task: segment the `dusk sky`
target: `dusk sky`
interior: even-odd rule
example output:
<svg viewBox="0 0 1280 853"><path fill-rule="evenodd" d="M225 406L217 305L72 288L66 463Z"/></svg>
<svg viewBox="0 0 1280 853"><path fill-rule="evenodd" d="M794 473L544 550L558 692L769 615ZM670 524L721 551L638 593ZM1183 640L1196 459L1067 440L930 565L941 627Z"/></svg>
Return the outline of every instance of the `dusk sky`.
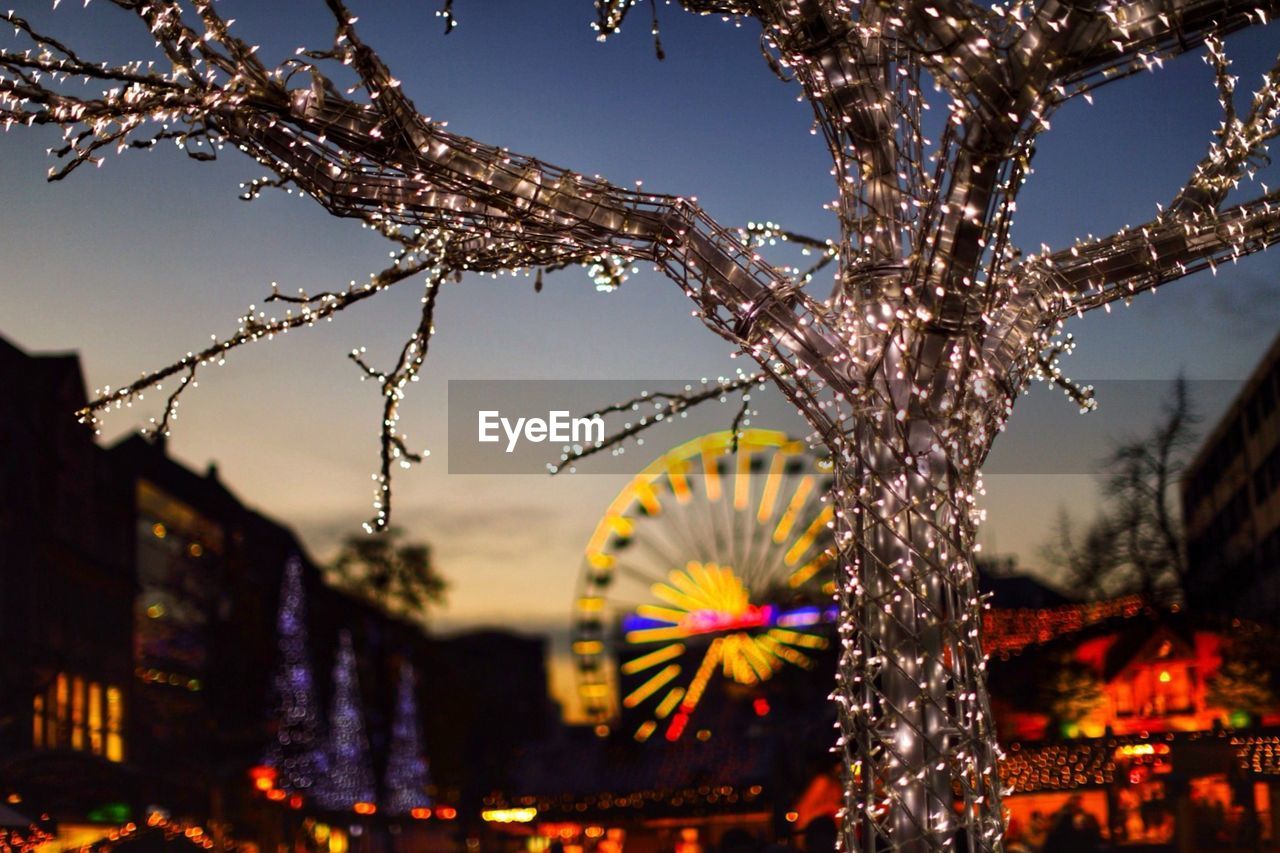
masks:
<svg viewBox="0 0 1280 853"><path fill-rule="evenodd" d="M666 61L656 60L643 8L618 37L597 44L590 0L456 0L459 28L446 38L432 0L356 2L362 36L382 54L420 110L456 132L626 185L641 178L654 191L695 195L711 215L728 226L766 218L819 237L834 236L834 220L821 207L834 196L827 153L796 88L775 78L760 56L757 27L660 8ZM250 205L237 200L238 183L261 175L262 167L231 150L212 165L192 162L171 148L123 154L51 186L44 180L56 131L23 129L0 135L0 334L31 351L78 350L91 386L119 385L234 328L234 319L278 282L284 290L337 290L386 264L387 243L298 196L272 192ZM727 345L690 316L690 302L672 282L645 269L614 294L597 294L583 270L552 274L540 295L529 278L467 279L442 293L427 374L402 409L402 425L414 445L433 449L428 464L396 476L396 523L433 546L452 591L439 625L499 624L536 631L566 626L583 544L624 477L447 475L445 381L465 378L652 379L712 376L737 368ZM325 324L237 352L184 399L170 448L198 470L216 459L224 482L246 502L293 526L320 559L369 514L377 449L378 394L344 355L362 344L383 363L414 326L420 289L410 282ZM1014 242L1028 251L1150 219L1190 175L1220 117L1209 70L1196 53L1168 63L1164 71L1102 88L1092 106L1076 101L1059 111L1037 147L1034 174L1020 198ZM1243 379L1280 328L1280 254L1273 252L1168 286L1110 314L1097 312L1069 327L1081 344L1065 368L1081 380ZM987 545L1039 568L1038 548L1060 506L1091 516L1095 493L1089 466L1105 452L1105 439L1139 430L1145 416L1104 395L1080 439L1081 474L989 476ZM90 58L153 58L152 42L134 18L105 2L19 3L14 8ZM271 64L303 45L327 47L332 31L322 0L222 1L219 6ZM1242 100L1280 47L1280 30L1270 25L1228 39ZM103 441L114 441L159 411L154 392L143 408L109 415ZM659 432L634 454L637 467L666 446ZM1058 406L1066 437L1080 417L1065 400ZM1039 428L1015 412L1009 436ZM1207 427L1226 396L1205 400Z"/></svg>

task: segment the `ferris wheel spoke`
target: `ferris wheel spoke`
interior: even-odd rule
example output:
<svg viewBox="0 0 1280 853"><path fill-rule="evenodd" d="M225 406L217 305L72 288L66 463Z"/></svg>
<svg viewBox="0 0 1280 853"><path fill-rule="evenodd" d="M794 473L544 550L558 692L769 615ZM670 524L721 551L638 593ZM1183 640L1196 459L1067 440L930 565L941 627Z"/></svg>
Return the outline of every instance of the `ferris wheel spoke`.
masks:
<svg viewBox="0 0 1280 853"><path fill-rule="evenodd" d="M784 556L784 563L788 566L795 566L810 549L821 533L826 530L828 524L834 516L834 510L833 505L828 503L816 516L801 535L794 541Z"/></svg>
<svg viewBox="0 0 1280 853"><path fill-rule="evenodd" d="M665 642L684 639L688 637L688 631L684 627L673 625L667 625L659 627L635 629L624 634L625 642L632 645L640 645L658 642Z"/></svg>
<svg viewBox="0 0 1280 853"><path fill-rule="evenodd" d="M803 476L792 495L773 532L772 536L774 543L781 544L789 537L803 507L814 487L816 478L812 474Z"/></svg>
<svg viewBox="0 0 1280 853"><path fill-rule="evenodd" d="M678 515L673 517L675 521L667 532L671 539L679 539L677 546L681 553L688 555L685 560L675 560L670 564L672 568L680 566L689 559L697 559L705 562L713 559L713 552L708 548L708 544L704 537L695 531L689 509L686 505Z"/></svg>
<svg viewBox="0 0 1280 853"><path fill-rule="evenodd" d="M788 586L793 589L799 589L807 584L834 561L835 555L834 549L828 549L797 568L788 578Z"/></svg>
<svg viewBox="0 0 1280 853"><path fill-rule="evenodd" d="M722 478L719 470L720 460L720 454L704 446L701 456L702 462L704 492L708 502L713 503L718 503L722 496Z"/></svg>
<svg viewBox="0 0 1280 853"><path fill-rule="evenodd" d="M632 675L662 663L668 662L685 654L686 648L684 644L678 643L673 643L628 661L619 668L623 674Z"/></svg>
<svg viewBox="0 0 1280 853"><path fill-rule="evenodd" d="M747 553L742 570L747 573L754 588L758 585L767 585L772 569L777 563L778 555L772 542L772 525L766 523L773 517L780 494L789 494L788 489L792 478L785 473L785 465L780 461L784 459L780 453L771 461L770 470L761 497L761 503L755 515L756 523L749 528Z"/></svg>
<svg viewBox="0 0 1280 853"><path fill-rule="evenodd" d="M670 664L651 677L624 698L623 703L624 707L633 708L640 704L666 684L679 675L681 668L678 664Z"/></svg>
<svg viewBox="0 0 1280 853"><path fill-rule="evenodd" d="M677 542L672 550L672 543L662 540L656 536L647 536L633 541L638 543L640 547L647 552L647 556L656 562L660 569L653 570L653 575L646 571L645 575L651 583L659 581L670 567L681 565L683 561L678 557L682 550ZM629 560L627 565L634 567Z"/></svg>
<svg viewBox="0 0 1280 853"><path fill-rule="evenodd" d="M740 448L736 458L734 485L734 494L733 507L735 511L741 513L749 507L752 489L751 477L752 451L746 448Z"/></svg>
<svg viewBox="0 0 1280 853"><path fill-rule="evenodd" d="M783 451L777 451L770 461L769 469L765 476L760 498L755 509L755 520L759 526L764 527L772 517L776 507L779 493L784 485L785 475L785 468L788 457Z"/></svg>
<svg viewBox="0 0 1280 853"><path fill-rule="evenodd" d="M752 480L750 457L746 456L747 462L745 466L740 461L735 467L735 502L729 510L729 528L730 532L727 551L729 555L728 564L741 574L742 568L747 559L746 546L749 540L751 499L753 495L751 490ZM740 483L745 483L745 494L740 506L737 499Z"/></svg>
<svg viewBox="0 0 1280 853"><path fill-rule="evenodd" d="M654 712L655 719L661 720L669 716L672 711L678 706L681 700L686 694L685 688L678 686L674 686L668 691L655 707Z"/></svg>
<svg viewBox="0 0 1280 853"><path fill-rule="evenodd" d="M776 640L769 633L759 638L760 642L767 645L771 653L780 659L807 670L813 666L813 660L803 652Z"/></svg>
<svg viewBox="0 0 1280 853"><path fill-rule="evenodd" d="M657 574L650 570L639 567L629 562L620 562L614 566L615 574L621 574L641 583L647 592L652 585L665 582L661 574ZM617 603L615 599L615 607Z"/></svg>
<svg viewBox="0 0 1280 853"><path fill-rule="evenodd" d="M702 562L715 562L722 546L717 529L716 513L717 503L702 502L692 507L687 517L689 532L695 542Z"/></svg>
<svg viewBox="0 0 1280 853"><path fill-rule="evenodd" d="M784 556L789 546L797 521L816 498L814 486L815 480L812 474L791 473L785 480L779 496L779 505L774 514L777 520L773 525L762 524L757 532L762 545L762 552L759 571L775 586L782 587L784 579L780 574L784 564Z"/></svg>

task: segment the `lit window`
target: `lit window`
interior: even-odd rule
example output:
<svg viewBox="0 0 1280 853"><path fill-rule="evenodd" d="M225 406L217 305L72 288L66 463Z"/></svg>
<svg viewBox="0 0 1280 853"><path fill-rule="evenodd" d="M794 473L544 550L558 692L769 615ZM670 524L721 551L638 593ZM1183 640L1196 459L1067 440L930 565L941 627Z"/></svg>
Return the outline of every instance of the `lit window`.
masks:
<svg viewBox="0 0 1280 853"><path fill-rule="evenodd" d="M37 694L33 700L33 746L38 749L44 747L45 710L44 701L44 696Z"/></svg>
<svg viewBox="0 0 1280 853"><path fill-rule="evenodd" d="M106 690L107 719L106 750L106 756L111 762L122 762L124 757L123 736L123 700L121 691L118 687L108 686Z"/></svg>
<svg viewBox="0 0 1280 853"><path fill-rule="evenodd" d="M64 673L60 673L56 676L55 685L55 711L50 722L52 731L46 733L50 745L55 747L63 745L66 741L66 724L68 720L69 712L68 704L69 686L68 676Z"/></svg>
<svg viewBox="0 0 1280 853"><path fill-rule="evenodd" d="M85 746L85 683L82 677L76 676L72 681L71 706L71 747L75 750L83 750Z"/></svg>
<svg viewBox="0 0 1280 853"><path fill-rule="evenodd" d="M103 736L102 689L100 684L94 682L89 684L88 693L88 722L89 750L96 755L102 755L104 745Z"/></svg>
<svg viewBox="0 0 1280 853"><path fill-rule="evenodd" d="M34 747L42 749L70 749L90 752L118 763L124 759L123 694L120 688L89 681L82 677L58 673L44 691L32 698L32 735Z"/></svg>

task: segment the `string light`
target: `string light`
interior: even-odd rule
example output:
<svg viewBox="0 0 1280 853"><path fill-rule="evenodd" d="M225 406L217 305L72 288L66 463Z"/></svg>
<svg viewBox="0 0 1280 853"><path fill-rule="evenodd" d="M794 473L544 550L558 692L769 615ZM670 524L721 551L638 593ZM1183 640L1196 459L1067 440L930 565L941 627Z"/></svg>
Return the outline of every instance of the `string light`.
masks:
<svg viewBox="0 0 1280 853"><path fill-rule="evenodd" d="M1084 408L1092 397L1060 374L1064 320L1265 248L1280 238L1280 198L1267 187L1253 200L1224 209L1226 194L1255 177L1276 123L1280 72L1268 71L1247 113L1237 113L1221 36L1275 15L1275 0L1131 0L1117 4L1039 4L1024 0L988 7L958 0L907 0L895 6L856 0L683 0L691 10L761 19L765 57L777 74L800 84L832 157L839 239L805 242L771 224L733 231L715 222L693 198L626 189L451 133L418 112L376 53L362 41L342 0L326 0L336 22L334 42L269 66L205 0L116 0L146 26L165 62L91 62L9 11L15 48L0 50L0 120L6 128L52 123L65 134L49 179L58 181L109 152L173 142L195 160L211 160L229 146L257 159L271 175L243 187L250 200L269 187L299 192L393 241L391 265L342 291L267 298L288 308L276 316L251 306L232 333L124 386L103 388L80 415L89 422L173 381L153 431L168 433L181 395L233 349L322 321L409 278L426 278L422 316L391 371L379 371L352 356L384 394L373 530L385 529L391 512L391 469L421 459L397 429L397 407L426 357L439 285L448 275L518 273L586 264L599 287L617 288L635 263L650 262L685 289L699 319L759 366L806 418L834 465L833 505L839 562L838 750L845 760L844 845L876 850L942 850L965 834L970 850L994 850L1003 834L997 749L984 677L980 600L974 574L982 463L1022 389L1034 378L1055 382ZM1062 249L1022 255L1010 241L1018 191L1030 176L1033 145L1061 104L1204 45L1225 116L1216 138L1180 193L1148 222ZM821 255L810 271L772 267L759 252L780 239ZM600 37L617 31L635 0L597 0ZM804 285L827 264L836 267L830 298L813 298ZM357 82L341 91L322 70L338 65ZM97 98L73 94L67 82L101 83ZM445 1L440 16L453 28L452 4ZM926 112L938 106L942 122L926 123Z"/></svg>

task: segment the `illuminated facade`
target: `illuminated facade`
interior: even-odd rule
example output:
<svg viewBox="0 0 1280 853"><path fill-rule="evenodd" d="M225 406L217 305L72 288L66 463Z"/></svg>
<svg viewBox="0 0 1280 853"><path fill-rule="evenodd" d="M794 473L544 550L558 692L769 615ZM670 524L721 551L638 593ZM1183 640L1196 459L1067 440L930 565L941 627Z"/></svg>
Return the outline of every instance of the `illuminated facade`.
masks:
<svg viewBox="0 0 1280 853"><path fill-rule="evenodd" d="M1176 629L1142 617L1120 626L1105 626L1101 634L1073 638L1065 652L1036 650L1026 662L993 664L996 669L1013 668L1013 678L996 682L1013 694L1013 680L1031 679L1040 689L1021 693L1032 707L1017 707L997 696L997 704L1005 710L997 716L1005 740L1036 740L1055 737L1101 737L1107 734L1125 735L1149 732L1204 731L1230 723L1235 709L1215 706L1208 697L1208 683L1217 676L1222 662L1223 637L1216 631ZM1072 671L1093 688L1077 686L1073 689L1092 694L1083 703L1086 713L1066 719L1053 711L1053 686L1028 674L1037 668L1055 678L1065 671Z"/></svg>
<svg viewBox="0 0 1280 853"><path fill-rule="evenodd" d="M1245 638L1270 637L1263 627L1239 624L1217 628L1183 614L1160 614L1103 603L1074 605L1081 613L1067 618L1065 608L1055 608L1055 619L1064 629L1042 642L1022 645L993 660L991 678L997 723L1007 752L1002 771L1013 792L1004 801L1011 814L1010 836L1039 845L1056 819L1073 810L1114 845L1186 844L1178 849L1223 850L1246 843L1251 833L1264 840L1280 839L1280 817L1270 806L1280 794L1280 766L1274 758L1280 739L1280 702L1263 691L1257 694L1267 706L1240 707L1228 698L1255 694L1224 689L1224 663L1245 651ZM1110 618L1090 622L1089 615L1100 608L1111 612Z"/></svg>

